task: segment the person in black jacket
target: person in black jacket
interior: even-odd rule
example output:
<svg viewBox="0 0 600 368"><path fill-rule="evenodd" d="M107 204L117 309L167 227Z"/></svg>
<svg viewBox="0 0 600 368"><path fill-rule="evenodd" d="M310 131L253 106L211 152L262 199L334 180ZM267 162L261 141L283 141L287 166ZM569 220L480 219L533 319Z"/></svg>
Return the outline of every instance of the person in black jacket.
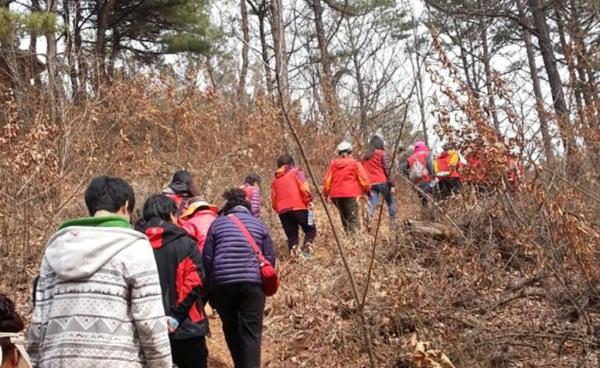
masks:
<svg viewBox="0 0 600 368"><path fill-rule="evenodd" d="M208 354L205 338L208 331L208 323L201 298L205 279L202 263L202 257L196 245L196 241L183 229L176 225L176 218L177 206L173 200L163 195L154 195L147 200L143 209L143 215L145 222L144 232L148 237L153 248L158 270L165 312L169 319L169 332L173 361L179 368L192 368L207 367L207 360Z"/></svg>

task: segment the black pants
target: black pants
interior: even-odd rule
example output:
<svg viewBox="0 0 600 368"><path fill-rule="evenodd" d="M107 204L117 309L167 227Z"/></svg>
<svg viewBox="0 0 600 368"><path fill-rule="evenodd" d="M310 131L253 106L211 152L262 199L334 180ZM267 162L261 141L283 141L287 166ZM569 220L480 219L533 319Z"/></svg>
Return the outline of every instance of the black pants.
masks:
<svg viewBox="0 0 600 368"><path fill-rule="evenodd" d="M458 194L461 188L461 182L459 178L450 178L444 179L439 181L438 186L439 190L439 194L442 199L454 194Z"/></svg>
<svg viewBox="0 0 600 368"><path fill-rule="evenodd" d="M255 368L260 367L262 329L263 325L263 315L265 304L265 296L261 286L257 285L239 284L238 285L224 286L213 291L211 295L212 301L216 307L221 318L224 335L234 363L234 368Z"/></svg>
<svg viewBox="0 0 600 368"><path fill-rule="evenodd" d="M307 244L312 243L316 236L317 230L313 222L312 226L308 224L308 210L299 210L295 211L291 211L283 213L279 215L282 225L288 241L288 247L290 250L295 246L299 244L299 227L304 231L303 249L306 249Z"/></svg>
<svg viewBox="0 0 600 368"><path fill-rule="evenodd" d="M339 212L343 227L347 233L355 233L360 227L359 219L358 214L358 203L356 197L345 197L343 198L332 198L332 201L337 208Z"/></svg>
<svg viewBox="0 0 600 368"><path fill-rule="evenodd" d="M179 368L206 368L207 366L208 351L206 345L205 337L203 335L202 337L198 337L180 340L175 340L171 339L170 341L173 363Z"/></svg>

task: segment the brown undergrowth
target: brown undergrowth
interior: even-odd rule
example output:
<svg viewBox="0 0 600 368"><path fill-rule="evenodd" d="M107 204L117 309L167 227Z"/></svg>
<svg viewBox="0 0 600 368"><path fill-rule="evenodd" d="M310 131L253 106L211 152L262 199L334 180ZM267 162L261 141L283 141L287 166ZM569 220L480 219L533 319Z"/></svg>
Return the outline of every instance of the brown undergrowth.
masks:
<svg viewBox="0 0 600 368"><path fill-rule="evenodd" d="M264 343L264 365L270 367L362 367L368 364L357 311L363 307L379 367L445 367L442 353L457 367L593 367L599 365L600 298L598 292L598 208L597 181L584 167L575 178L526 164L526 179L516 193L504 189L502 174L487 193L472 194L468 192L422 211L414 189L399 179L395 194L401 216L394 225L385 218L377 247L373 276L364 306L356 305L322 208L317 204L315 217L319 231L313 259L306 261L288 257L278 218L269 209L268 189L277 154L296 150L284 131L280 115L269 99L257 95L244 108L231 99L211 91L182 94L173 83L151 79L115 83L98 98L78 105L67 104L60 123L52 123L41 100L34 116L24 115L14 102L2 106L8 119L0 129L1 188L0 195L0 290L16 297L23 314L29 314L31 281L37 271L45 241L63 219L85 214L81 192L91 177L100 174L121 175L134 184L139 208L145 197L166 185L172 172L183 167L193 172L205 197L218 203L222 188L238 184L251 169L263 176L263 213L280 251L279 268L283 284L279 293L267 304ZM316 126L294 122L317 174L322 175L338 136L318 131ZM343 246L360 291L365 288L372 235L364 231L356 237L343 237ZM404 220L417 218L454 227L458 236L433 237L418 235L403 226ZM223 342L213 338L213 366L229 365ZM479 130L471 135L491 147L505 147ZM504 158L494 164L503 172Z"/></svg>

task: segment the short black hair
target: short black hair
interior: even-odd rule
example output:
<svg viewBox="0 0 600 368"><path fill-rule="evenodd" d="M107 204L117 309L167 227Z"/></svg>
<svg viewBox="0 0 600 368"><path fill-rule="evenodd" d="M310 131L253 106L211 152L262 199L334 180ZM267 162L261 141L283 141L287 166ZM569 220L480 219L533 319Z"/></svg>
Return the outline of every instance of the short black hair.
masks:
<svg viewBox="0 0 600 368"><path fill-rule="evenodd" d="M89 184L85 192L85 201L90 217L100 210L104 210L115 214L119 209L127 203L127 209L129 213L132 213L135 206L135 195L133 189L129 183L119 177L101 176L96 176Z"/></svg>
<svg viewBox="0 0 600 368"><path fill-rule="evenodd" d="M258 183L260 183L261 179L259 175L257 173L253 172L252 172L245 178L244 183L247 184L254 185Z"/></svg>
<svg viewBox="0 0 600 368"><path fill-rule="evenodd" d="M278 157L277 162L277 167L280 167L284 165L295 165L293 157L290 155L286 154Z"/></svg>
<svg viewBox="0 0 600 368"><path fill-rule="evenodd" d="M225 205L223 207L220 211L220 214L228 214L233 208L238 206L242 206L251 211L251 206L250 202L246 198L246 194L244 190L236 187L233 188L230 188L225 191L222 196L226 201Z"/></svg>
<svg viewBox="0 0 600 368"><path fill-rule="evenodd" d="M147 199L143 207L143 217L145 221L150 221L151 218L157 217L162 219L166 221L171 221L171 215L175 215L177 211L177 207L175 201L164 195L158 194L152 196Z"/></svg>

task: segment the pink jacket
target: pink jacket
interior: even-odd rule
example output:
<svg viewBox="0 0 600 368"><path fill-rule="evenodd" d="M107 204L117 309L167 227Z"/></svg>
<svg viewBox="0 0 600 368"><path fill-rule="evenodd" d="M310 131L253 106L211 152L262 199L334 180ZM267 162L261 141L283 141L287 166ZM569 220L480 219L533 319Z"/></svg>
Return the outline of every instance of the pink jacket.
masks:
<svg viewBox="0 0 600 368"><path fill-rule="evenodd" d="M190 219L183 220L182 226L188 233L196 238L197 242L198 249L202 252L203 251L207 233L210 226L217 216L213 210L210 209L198 210Z"/></svg>

